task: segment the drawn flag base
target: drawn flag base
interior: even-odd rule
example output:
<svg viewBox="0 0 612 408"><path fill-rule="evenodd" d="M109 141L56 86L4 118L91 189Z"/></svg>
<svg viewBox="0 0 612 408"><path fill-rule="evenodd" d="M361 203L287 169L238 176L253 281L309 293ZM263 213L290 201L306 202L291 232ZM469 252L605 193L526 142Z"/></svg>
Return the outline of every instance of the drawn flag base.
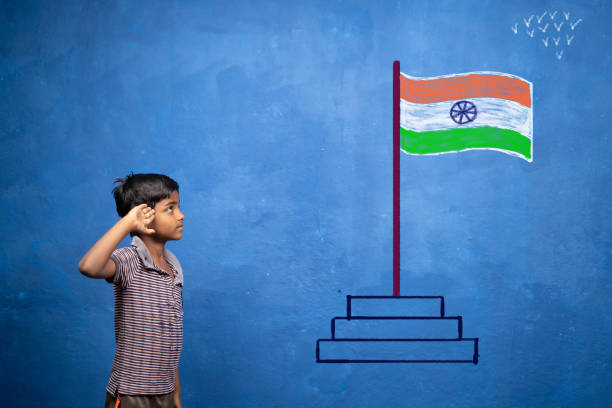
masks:
<svg viewBox="0 0 612 408"><path fill-rule="evenodd" d="M463 338L463 325L461 316L446 317L444 310L444 298L440 296L355 296L347 295L347 315L333 318L331 322L331 339L318 339L316 345L316 363L478 363L478 338Z"/></svg>

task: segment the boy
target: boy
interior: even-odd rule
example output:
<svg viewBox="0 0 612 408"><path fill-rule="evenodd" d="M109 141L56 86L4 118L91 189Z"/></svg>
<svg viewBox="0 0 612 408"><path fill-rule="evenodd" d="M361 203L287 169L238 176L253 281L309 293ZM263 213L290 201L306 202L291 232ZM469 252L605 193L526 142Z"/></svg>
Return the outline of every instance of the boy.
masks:
<svg viewBox="0 0 612 408"><path fill-rule="evenodd" d="M132 174L115 181L119 183L113 190L117 211L121 219L94 244L79 262L79 271L90 278L103 278L114 284L115 312L114 322L115 328L116 350L106 394L105 408L181 407L178 363L182 346L182 296L183 274L180 264L175 256L164 247L168 240L179 240L182 236L184 216L179 208L178 184L168 176L156 174ZM133 237L131 247L114 249L128 233Z"/></svg>

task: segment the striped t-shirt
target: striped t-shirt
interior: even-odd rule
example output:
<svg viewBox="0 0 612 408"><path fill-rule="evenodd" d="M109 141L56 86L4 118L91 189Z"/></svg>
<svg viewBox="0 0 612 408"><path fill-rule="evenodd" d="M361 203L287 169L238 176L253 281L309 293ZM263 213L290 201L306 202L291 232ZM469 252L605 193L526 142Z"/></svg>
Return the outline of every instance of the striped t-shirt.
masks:
<svg viewBox="0 0 612 408"><path fill-rule="evenodd" d="M173 282L170 275L155 265L145 244L138 236L134 236L131 247L126 247L115 250L111 256L116 266L115 276L108 281L114 283L115 308L114 315L116 350L107 389L110 394L143 395L165 394L174 391L174 381L182 346L182 297L183 275L180 264L175 256L168 250L164 248L164 257L176 277Z"/></svg>

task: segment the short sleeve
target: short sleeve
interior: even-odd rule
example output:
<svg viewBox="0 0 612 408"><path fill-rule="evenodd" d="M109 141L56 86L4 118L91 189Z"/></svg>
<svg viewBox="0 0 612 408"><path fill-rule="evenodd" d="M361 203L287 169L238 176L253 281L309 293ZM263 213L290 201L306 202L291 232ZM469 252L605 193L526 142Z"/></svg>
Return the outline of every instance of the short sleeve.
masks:
<svg viewBox="0 0 612 408"><path fill-rule="evenodd" d="M134 248L127 247L117 249L112 253L110 258L115 264L115 273L113 277L107 279L108 283L112 283L124 288L128 288L136 271L139 267L139 258L137 253Z"/></svg>

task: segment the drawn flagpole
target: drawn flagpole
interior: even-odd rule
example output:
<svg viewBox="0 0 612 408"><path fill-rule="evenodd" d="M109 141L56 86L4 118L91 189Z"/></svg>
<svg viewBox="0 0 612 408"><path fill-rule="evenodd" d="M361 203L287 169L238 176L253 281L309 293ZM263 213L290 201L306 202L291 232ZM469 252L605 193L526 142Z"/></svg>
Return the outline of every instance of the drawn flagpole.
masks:
<svg viewBox="0 0 612 408"><path fill-rule="evenodd" d="M400 296L400 141L400 63L396 60L393 64L393 159L393 296Z"/></svg>

